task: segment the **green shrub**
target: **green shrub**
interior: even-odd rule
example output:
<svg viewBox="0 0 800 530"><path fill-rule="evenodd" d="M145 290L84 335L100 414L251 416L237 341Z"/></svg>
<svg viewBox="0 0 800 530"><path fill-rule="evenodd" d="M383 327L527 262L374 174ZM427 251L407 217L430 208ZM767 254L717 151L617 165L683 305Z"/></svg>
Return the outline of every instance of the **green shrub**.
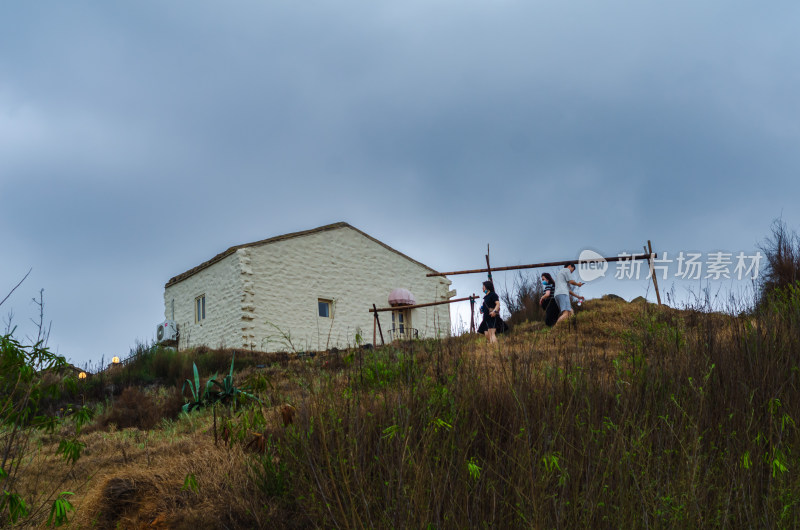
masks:
<svg viewBox="0 0 800 530"><path fill-rule="evenodd" d="M240 396L252 399L258 401L258 399L247 391L236 387L234 384L234 367L235 355L231 360L229 374L225 376L222 380L217 380L217 375L215 374L206 381L205 388L201 387L199 373L197 365L193 363L193 371L194 379L186 379L182 389L182 393L185 391L187 384L190 390L191 399L187 398L186 402L182 408L183 412L190 412L195 409L221 402L223 403L234 402Z"/></svg>
<svg viewBox="0 0 800 530"><path fill-rule="evenodd" d="M782 219L778 219L773 222L770 235L760 244L760 250L764 252L766 262L759 276L759 305L763 306L772 293L776 291L780 292L790 286L795 285L800 281L800 235L795 231L790 229Z"/></svg>
<svg viewBox="0 0 800 530"><path fill-rule="evenodd" d="M67 407L72 417L62 417L43 405L49 401L56 402L62 399L62 392L65 387L75 389L77 385L74 380L64 374L70 372L65 358L52 353L41 342L28 346L22 345L10 333L0 337L0 434L0 492L0 526L16 523L37 513L43 505L53 502L54 523L58 525L66 522L66 512L72 509L63 494L56 496L54 491L41 491L26 499L16 492L18 478L28 473L31 459L23 458L31 446L34 434L43 431L54 434L58 432L66 435L56 435L61 438L57 456L63 456L65 471L69 470L80 457L84 444L71 437L71 429L59 429L71 422L77 432L92 416L91 410L81 407Z"/></svg>

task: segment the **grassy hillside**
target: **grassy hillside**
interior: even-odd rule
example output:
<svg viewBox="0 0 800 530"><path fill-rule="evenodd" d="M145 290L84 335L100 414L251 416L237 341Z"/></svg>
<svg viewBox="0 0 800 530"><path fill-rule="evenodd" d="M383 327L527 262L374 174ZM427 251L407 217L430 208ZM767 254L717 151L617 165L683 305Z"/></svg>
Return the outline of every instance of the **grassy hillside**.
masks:
<svg viewBox="0 0 800 530"><path fill-rule="evenodd" d="M494 348L475 336L403 343L381 348L307 357L249 355L236 375L237 385L250 387L262 403L240 398L237 403L172 416L181 403L175 391L193 357L161 352L160 369L148 353L140 359L154 385L128 390L100 407L94 421L76 436L86 447L71 467L53 458L59 434L72 434L68 423L61 432L42 436L29 457L29 470L17 485L22 496L53 488L73 492L70 524L75 527L163 528L340 527L370 528L731 527L790 527L800 522L800 444L796 422L800 420L800 293L794 288L754 315L735 317L702 311L669 309L610 298L588 301L571 325L549 329L537 322L520 324ZM227 353L202 352L204 378L231 361ZM45 509L24 524L44 524ZM128 375L129 384L143 384L139 376ZM296 411L287 426L287 407Z"/></svg>

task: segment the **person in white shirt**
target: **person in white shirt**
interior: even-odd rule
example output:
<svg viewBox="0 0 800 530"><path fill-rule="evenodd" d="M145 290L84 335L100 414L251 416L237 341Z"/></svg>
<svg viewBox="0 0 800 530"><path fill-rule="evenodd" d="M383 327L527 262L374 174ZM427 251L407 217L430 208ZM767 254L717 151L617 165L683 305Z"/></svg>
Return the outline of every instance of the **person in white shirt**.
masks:
<svg viewBox="0 0 800 530"><path fill-rule="evenodd" d="M573 285L579 287L585 283L572 280L571 275L574 271L576 267L574 263L569 263L561 270L556 274L554 295L559 307L561 313L556 324L569 317L572 316L573 312L570 300L570 294L580 300L585 299L578 295L570 290L568 286Z"/></svg>

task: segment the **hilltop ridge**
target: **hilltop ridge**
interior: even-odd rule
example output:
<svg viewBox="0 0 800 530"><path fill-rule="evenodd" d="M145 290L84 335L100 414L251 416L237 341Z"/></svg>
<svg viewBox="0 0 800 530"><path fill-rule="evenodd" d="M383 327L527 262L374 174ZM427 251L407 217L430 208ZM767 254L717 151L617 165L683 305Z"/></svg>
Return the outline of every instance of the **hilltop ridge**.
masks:
<svg viewBox="0 0 800 530"><path fill-rule="evenodd" d="M796 419L800 417L799 366L800 296L796 292L768 311L739 316L626 301L611 296L585 302L573 321L549 329L539 322L521 323L495 347L478 335L397 343L371 350L359 349L300 356L290 354L250 355L235 374L236 384L250 389L261 402L245 399L123 430L111 420L114 410L162 410L165 403L175 404L175 390L143 388L103 405L94 424L78 435L86 449L63 483L74 492L75 525L172 528L201 527L461 527L642 526L645 521L662 526L725 526L746 521L755 526L774 526L796 518L800 479L793 472L800 450ZM167 373L186 362L176 353L155 351L139 360ZM211 366L213 358L229 362L229 352L201 351L182 354ZM58 476L59 467L52 460L35 469L31 477ZM55 451L43 437L43 451ZM287 421L285 404L295 411Z"/></svg>

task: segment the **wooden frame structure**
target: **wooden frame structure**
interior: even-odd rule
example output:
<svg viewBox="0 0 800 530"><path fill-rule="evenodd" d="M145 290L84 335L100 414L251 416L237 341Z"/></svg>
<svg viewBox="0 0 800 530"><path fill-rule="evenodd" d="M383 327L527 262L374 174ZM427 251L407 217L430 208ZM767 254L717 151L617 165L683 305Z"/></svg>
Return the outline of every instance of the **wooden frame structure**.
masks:
<svg viewBox="0 0 800 530"><path fill-rule="evenodd" d="M491 268L489 258L489 248L488 244L486 257L487 269L475 269L459 271L429 273L425 276L431 277L436 276L446 276L477 273L488 273L489 279L492 279L492 272L528 269L558 266L564 266L570 264L609 262L643 260L647 260L657 299L659 305L662 305L657 279L654 268L653 260L657 258L657 254L653 252L651 242L649 239L644 247L644 254L625 256L601 257L585 260L577 259L512 266L500 267Z"/></svg>
<svg viewBox="0 0 800 530"><path fill-rule="evenodd" d="M383 346L385 344L379 320L378 312L382 312L406 309L413 309L454 303L457 302L470 300L473 304L476 297L473 293L473 296L467 297L420 304L396 306L392 306L387 308L377 308L374 303L372 309L369 309L369 312L374 314L373 339L373 344L375 344L377 339L376 332L380 332L381 341ZM474 328L474 323L472 325Z"/></svg>
<svg viewBox="0 0 800 530"><path fill-rule="evenodd" d="M657 279L654 267L653 260L657 258L657 254L653 252L651 241L647 240L643 254L624 256L602 257L585 260L577 259L512 266L492 268L490 264L489 247L488 243L485 257L487 268L457 271L428 273L426 277L447 276L480 273L488 273L489 280L492 280L492 272L518 270L558 266L564 266L570 264L647 260L657 299L659 305L662 305ZM381 344L385 344L379 319L378 313L402 309L412 309L447 304L469 300L471 305L470 333L475 331L474 314L474 303L478 297L474 294L468 297L428 303L382 308L377 308L375 303L369 311L374 314L373 333L373 346L377 340L377 332L380 332Z"/></svg>

